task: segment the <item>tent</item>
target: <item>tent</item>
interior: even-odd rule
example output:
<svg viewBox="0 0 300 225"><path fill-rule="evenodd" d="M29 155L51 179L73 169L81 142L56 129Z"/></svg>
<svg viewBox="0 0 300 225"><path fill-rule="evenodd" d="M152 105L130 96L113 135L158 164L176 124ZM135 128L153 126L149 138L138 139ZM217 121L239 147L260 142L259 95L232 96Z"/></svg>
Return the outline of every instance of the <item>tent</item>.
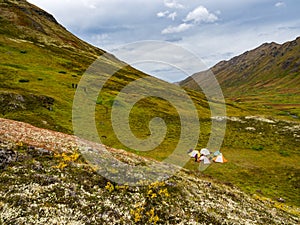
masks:
<svg viewBox="0 0 300 225"><path fill-rule="evenodd" d="M199 160L204 162L202 163L204 164L210 164L211 163L209 159L205 156L202 155Z"/></svg>
<svg viewBox="0 0 300 225"><path fill-rule="evenodd" d="M210 153L208 149L204 148L203 147L200 151L200 155L201 154L205 156L210 155Z"/></svg>
<svg viewBox="0 0 300 225"><path fill-rule="evenodd" d="M189 155L190 156L194 158L196 155L197 154L199 154L199 151L198 150L194 150L190 152Z"/></svg>
<svg viewBox="0 0 300 225"><path fill-rule="evenodd" d="M222 153L220 153L220 154L213 158L214 163L215 162L222 163L228 162L227 161L224 157Z"/></svg>
<svg viewBox="0 0 300 225"><path fill-rule="evenodd" d="M218 149L215 153L214 151L214 156L217 156L221 154L221 153Z"/></svg>

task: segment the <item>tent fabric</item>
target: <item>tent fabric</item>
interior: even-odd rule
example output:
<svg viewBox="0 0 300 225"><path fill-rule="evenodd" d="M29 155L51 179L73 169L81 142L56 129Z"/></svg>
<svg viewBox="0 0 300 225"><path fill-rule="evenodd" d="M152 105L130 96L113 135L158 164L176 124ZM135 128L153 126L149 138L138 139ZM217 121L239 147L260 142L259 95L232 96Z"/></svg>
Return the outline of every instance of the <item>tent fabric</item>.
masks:
<svg viewBox="0 0 300 225"><path fill-rule="evenodd" d="M210 153L208 149L204 148L203 147L200 151L200 155L201 154L206 156L211 154Z"/></svg>
<svg viewBox="0 0 300 225"><path fill-rule="evenodd" d="M214 156L217 156L221 154L221 153L218 149L215 153L214 151Z"/></svg>
<svg viewBox="0 0 300 225"><path fill-rule="evenodd" d="M199 151L195 150L194 150L188 154L190 155L188 156L195 157L197 153L198 155L199 153Z"/></svg>
<svg viewBox="0 0 300 225"><path fill-rule="evenodd" d="M219 155L213 158L214 163L215 162L222 163L228 162L227 161L224 157L222 153L219 154Z"/></svg>
<svg viewBox="0 0 300 225"><path fill-rule="evenodd" d="M201 156L200 159L200 161L203 161L203 164L210 164L211 163L209 159L205 156Z"/></svg>

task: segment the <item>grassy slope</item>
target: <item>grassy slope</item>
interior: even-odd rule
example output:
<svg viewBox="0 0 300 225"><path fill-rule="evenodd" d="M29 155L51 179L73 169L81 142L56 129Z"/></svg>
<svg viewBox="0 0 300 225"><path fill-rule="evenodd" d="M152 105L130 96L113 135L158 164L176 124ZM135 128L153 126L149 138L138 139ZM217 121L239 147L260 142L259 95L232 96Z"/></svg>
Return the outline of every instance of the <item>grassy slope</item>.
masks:
<svg viewBox="0 0 300 225"><path fill-rule="evenodd" d="M280 45L275 43L266 43L253 50L246 52L227 61L222 61L211 68L218 80L227 98L236 102L250 109L254 107L260 110L265 114L274 115L283 118L287 116L294 115L299 117L300 113L300 96L299 88L300 84L299 68L300 62L300 38ZM181 85L194 88L193 79L187 79L181 82ZM201 73L194 76L201 76Z"/></svg>
<svg viewBox="0 0 300 225"><path fill-rule="evenodd" d="M71 111L72 101L70 101L71 96L75 94L75 89L72 89L71 83L77 83L79 80L77 73L67 68L64 66L73 60L64 58L65 50L61 56L61 52L54 53L46 48L41 48L33 44L26 42L18 42L2 37L1 40L1 74L1 91L6 92L11 92L24 95L34 94L38 95L42 94L51 97L55 99L55 103L53 107L53 112L41 107L33 108L29 105L28 110L20 112L15 112L13 111L4 115L4 117L27 121L33 124L46 127L57 130L71 131L71 126L70 122L71 118ZM30 81L23 83L19 82L21 79ZM43 125L42 121L46 121L48 123ZM74 60L74 62L81 62L78 60ZM26 53L21 53L21 51L26 51Z"/></svg>
<svg viewBox="0 0 300 225"><path fill-rule="evenodd" d="M300 171L299 158L300 160L299 149L299 137L295 138L295 134L300 135L299 128L297 133L287 130L286 127L291 127L291 123L280 121L271 124L250 119L241 118L245 123L233 121L228 121L226 136L223 145L222 151L225 157L229 162L225 164L214 164L203 172L224 182L229 182L235 184L248 193L267 196L275 200L283 197L288 203L299 206L300 202L299 195ZM186 166L191 169L195 169L198 165L192 162ZM247 127L255 127L255 131L246 130Z"/></svg>
<svg viewBox="0 0 300 225"><path fill-rule="evenodd" d="M229 121L227 127L226 138L223 145L225 156L230 159L228 164L220 166L214 165L204 172L224 181L228 181L236 184L246 191L266 195L275 199L282 197L299 206L299 162L299 131L293 132L283 127L298 126L284 122L285 119L299 124L300 107L299 76L299 59L300 37L295 40L281 45L273 43L264 44L256 49L247 52L228 61L223 61L214 66L212 70L217 77L225 94L227 101L246 109L250 115L257 115L284 120L275 124L259 123L253 119L244 124L237 122ZM186 87L195 88L193 80L189 78L180 84ZM255 127L256 131L246 131L245 127ZM193 169L196 165L190 165ZM201 73L194 76L201 76Z"/></svg>
<svg viewBox="0 0 300 225"><path fill-rule="evenodd" d="M1 24L0 39L1 63L0 89L2 93L2 102L4 106L1 111L3 117L27 122L42 127L72 133L72 102L76 89L72 88L72 84L77 84L85 71L90 65L103 51L87 44L75 37L53 21L49 15L33 6L21 1L17 4L8 1L0 1L3 12L0 20ZM110 123L110 113L111 103L121 89L130 82L147 75L128 66L118 71L108 82L99 96L97 103L96 111L97 123L100 135L108 137L102 140L106 145L129 149L120 143L115 136ZM158 113L169 122L169 137L157 150L166 152L157 158L164 158L177 142L177 134L179 129L174 122L178 116L176 112L166 107L166 101L152 98L140 102L134 108L131 127L136 135L143 138L149 136L148 122ZM190 92L202 117L209 118L208 104L202 94ZM45 96L55 99L50 110L37 102L40 96ZM161 90L170 89L173 85L157 80L157 85ZM17 100L19 94L26 99L34 95L37 99L23 103ZM109 59L104 61L109 67L118 62ZM9 110L10 105L17 105L17 109ZM11 100L4 96L14 94ZM37 22L41 28L36 29ZM22 21L31 21L26 24ZM33 12L39 10L38 14ZM41 13L44 17L39 16ZM15 17L12 21L8 21Z"/></svg>
<svg viewBox="0 0 300 225"><path fill-rule="evenodd" d="M62 47L64 43L61 39L47 35L50 39L45 42L38 39L39 35L33 29L34 37L30 38L29 34L24 38L24 34L20 32L19 28L1 18L1 29L0 46L1 52L0 75L0 89L2 93L16 93L26 97L32 94L37 96L42 95L54 98L54 103L52 112L42 106L35 103L26 105L26 110L3 112L2 117L25 121L41 127L72 133L71 115L72 101L75 91L71 83L77 83L80 79L83 72L95 58L96 53L104 53L89 46L85 52L85 45L68 33L62 33L66 38L74 40L72 46ZM263 139L256 139L258 132L249 138L247 133L242 133L236 129L240 124L229 124L224 145L224 152L230 163L223 165L213 165L205 172L224 181L229 181L249 191L263 188L263 194L270 197L278 197L279 194L293 204L300 205L298 197L291 193L295 193L293 185L282 185L287 173L281 171L282 167L275 163L270 164L274 169L270 170L264 169L266 157L261 160L257 161L257 157L262 152L256 152L251 148L263 143ZM131 126L135 134L140 137L145 137L149 135L148 122L154 116L160 116L166 119L170 131L165 141L154 151L144 153L136 152L136 153L159 159L165 158L177 143L178 133L178 114L169 107L166 107L166 102L152 98L139 102L133 110L132 122ZM128 67L118 73L107 85L104 93L99 96L96 115L97 119L100 136L105 135L102 141L107 145L134 151L125 147L117 140L111 127L109 118L110 112L110 107L109 103L116 95L129 81L147 75ZM197 148L206 146L210 131L210 117L207 104L203 95L189 90L199 112L202 131ZM289 141L285 141L287 151L289 155L284 157L280 154L278 144L267 136L266 140L271 143L263 151L265 155L271 153L273 148L277 150L273 156L274 162L281 161L283 166L289 167L291 163L297 162L300 157L292 152L296 145ZM275 170L277 175L279 193L274 193L274 187L267 185L267 177L273 175ZM236 108L228 105L227 111L231 115L244 116L250 113L240 109L238 103ZM243 173L252 173L252 166L255 162L260 169L255 176L244 176ZM294 174L298 174L299 168L293 166L289 171ZM64 32L50 23L46 27ZM190 168L195 168L196 164L192 162L186 166ZM250 140L254 143L247 145L244 140ZM30 80L22 84L19 79ZM170 84L162 84L165 88Z"/></svg>

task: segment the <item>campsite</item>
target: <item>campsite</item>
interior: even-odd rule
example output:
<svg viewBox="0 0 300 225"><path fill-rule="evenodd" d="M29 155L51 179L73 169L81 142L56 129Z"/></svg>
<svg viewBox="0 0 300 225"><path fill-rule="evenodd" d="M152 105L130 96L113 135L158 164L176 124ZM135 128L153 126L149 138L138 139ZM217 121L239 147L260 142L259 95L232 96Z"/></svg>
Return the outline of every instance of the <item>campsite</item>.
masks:
<svg viewBox="0 0 300 225"><path fill-rule="evenodd" d="M207 148L202 148L200 151L195 149L189 149L187 152L189 156L193 159L195 163L199 163L198 169L199 171L203 171L207 169L212 163L226 163L227 161L223 155L220 151L220 150L215 151L214 153L210 152Z"/></svg>

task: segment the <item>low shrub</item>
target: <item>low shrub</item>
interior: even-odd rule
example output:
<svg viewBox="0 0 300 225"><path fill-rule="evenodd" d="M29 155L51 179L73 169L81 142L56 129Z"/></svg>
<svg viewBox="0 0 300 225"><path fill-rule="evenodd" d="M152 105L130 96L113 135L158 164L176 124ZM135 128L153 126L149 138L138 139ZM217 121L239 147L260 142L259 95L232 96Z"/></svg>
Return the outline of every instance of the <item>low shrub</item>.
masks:
<svg viewBox="0 0 300 225"><path fill-rule="evenodd" d="M20 79L19 82L22 83L28 83L30 81L27 79Z"/></svg>

